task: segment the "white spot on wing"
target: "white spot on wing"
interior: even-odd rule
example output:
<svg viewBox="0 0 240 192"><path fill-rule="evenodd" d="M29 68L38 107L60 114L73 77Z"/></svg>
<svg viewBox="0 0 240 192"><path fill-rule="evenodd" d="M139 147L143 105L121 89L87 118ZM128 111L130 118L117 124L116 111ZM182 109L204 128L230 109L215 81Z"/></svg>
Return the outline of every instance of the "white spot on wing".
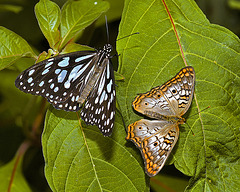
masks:
<svg viewBox="0 0 240 192"><path fill-rule="evenodd" d="M49 62L54 60L54 58L51 58L47 60L49 61Z"/></svg>
<svg viewBox="0 0 240 192"><path fill-rule="evenodd" d="M33 79L31 76L28 80L28 83L30 83L34 80Z"/></svg>
<svg viewBox="0 0 240 192"><path fill-rule="evenodd" d="M63 60L58 63L58 66L61 67L65 67L69 65L69 63L70 57L64 57Z"/></svg>
<svg viewBox="0 0 240 192"><path fill-rule="evenodd" d="M50 68L50 67L46 69L42 72L41 76L42 75L44 75L48 73Z"/></svg>
<svg viewBox="0 0 240 192"><path fill-rule="evenodd" d="M82 56L80 57L75 59L75 62L79 62L89 58L93 56L94 55L84 55L86 56Z"/></svg>
<svg viewBox="0 0 240 192"><path fill-rule="evenodd" d="M49 62L49 63L45 65L45 68L47 68L53 64L53 62Z"/></svg>
<svg viewBox="0 0 240 192"><path fill-rule="evenodd" d="M104 90L101 95L99 103L101 105L105 97L106 92L104 91L106 90Z"/></svg>
<svg viewBox="0 0 240 192"><path fill-rule="evenodd" d="M110 119L113 119L114 114L113 110L110 115Z"/></svg>
<svg viewBox="0 0 240 192"><path fill-rule="evenodd" d="M54 92L57 92L59 89L60 88L56 87L54 88Z"/></svg>
<svg viewBox="0 0 240 192"><path fill-rule="evenodd" d="M76 101L75 100L75 96L74 96L71 98L72 102Z"/></svg>
<svg viewBox="0 0 240 192"><path fill-rule="evenodd" d="M109 63L107 66L107 79L111 78L110 77L110 74Z"/></svg>
<svg viewBox="0 0 240 192"><path fill-rule="evenodd" d="M68 81L64 83L64 87L67 89L70 88L70 81L69 83Z"/></svg>
<svg viewBox="0 0 240 192"><path fill-rule="evenodd" d="M39 85L41 88L44 84L44 81L41 81Z"/></svg>
<svg viewBox="0 0 240 192"><path fill-rule="evenodd" d="M61 69L56 69L55 72L55 74L59 74L61 71Z"/></svg>
<svg viewBox="0 0 240 192"><path fill-rule="evenodd" d="M63 70L58 76L58 83L62 83L64 80L67 74L67 70Z"/></svg>
<svg viewBox="0 0 240 192"><path fill-rule="evenodd" d="M54 88L54 84L53 82L50 86L51 90L52 89Z"/></svg>
<svg viewBox="0 0 240 192"><path fill-rule="evenodd" d="M112 80L112 78L109 83L107 85L107 92L110 93L111 92Z"/></svg>
<svg viewBox="0 0 240 192"><path fill-rule="evenodd" d="M31 76L35 71L35 69L31 69L33 70L30 70L28 75ZM20 77L21 80L22 76L22 74Z"/></svg>
<svg viewBox="0 0 240 192"><path fill-rule="evenodd" d="M100 84L98 90L98 94L101 94L102 91L105 83L105 79L103 75L101 78Z"/></svg>
<svg viewBox="0 0 240 192"><path fill-rule="evenodd" d="M95 100L95 104L97 104L99 99L98 95Z"/></svg>

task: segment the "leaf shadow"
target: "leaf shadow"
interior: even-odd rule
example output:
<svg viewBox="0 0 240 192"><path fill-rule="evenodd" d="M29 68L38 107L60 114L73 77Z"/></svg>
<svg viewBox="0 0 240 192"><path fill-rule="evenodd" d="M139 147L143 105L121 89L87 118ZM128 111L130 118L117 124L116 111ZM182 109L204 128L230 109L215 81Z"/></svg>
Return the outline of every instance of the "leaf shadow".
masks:
<svg viewBox="0 0 240 192"><path fill-rule="evenodd" d="M101 154L106 161L107 161L111 160L114 154L114 132L111 137L104 137L100 131L97 126L86 125L84 121L82 120L81 119L79 124L79 120L80 116L81 115L77 114L79 112L66 112L61 110L57 110L55 109L51 106L49 109L56 117L61 118L68 120L78 121L79 127L78 125L78 130L81 138L84 140L86 145L91 146L89 145L97 146L98 150L99 148L101 152Z"/></svg>
<svg viewBox="0 0 240 192"><path fill-rule="evenodd" d="M101 151L101 155L102 155L104 160L109 161L113 158L115 145L114 142L114 140L112 138L114 134L114 132L111 137L104 137L100 131L97 126L88 126L84 125L83 131L86 138L86 141L89 142L95 143L95 146ZM82 124L86 124L83 122L82 120Z"/></svg>

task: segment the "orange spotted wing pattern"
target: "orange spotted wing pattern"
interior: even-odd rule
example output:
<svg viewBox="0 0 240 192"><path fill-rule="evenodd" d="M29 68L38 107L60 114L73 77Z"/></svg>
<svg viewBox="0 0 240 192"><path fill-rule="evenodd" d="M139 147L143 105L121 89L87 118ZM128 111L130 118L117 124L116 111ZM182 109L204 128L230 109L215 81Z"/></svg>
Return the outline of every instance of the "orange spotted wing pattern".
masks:
<svg viewBox="0 0 240 192"><path fill-rule="evenodd" d="M183 124L186 120L181 116L186 113L191 104L194 90L195 78L194 68L189 66L181 69L176 76L162 85L152 89L148 92L137 96L133 102L133 108L137 111L149 117L158 120L152 120L142 119L133 123L128 126L127 135L126 139L132 141L140 150L144 160L146 173L151 177L156 175L163 167L170 153L177 141L179 134L179 124Z"/></svg>

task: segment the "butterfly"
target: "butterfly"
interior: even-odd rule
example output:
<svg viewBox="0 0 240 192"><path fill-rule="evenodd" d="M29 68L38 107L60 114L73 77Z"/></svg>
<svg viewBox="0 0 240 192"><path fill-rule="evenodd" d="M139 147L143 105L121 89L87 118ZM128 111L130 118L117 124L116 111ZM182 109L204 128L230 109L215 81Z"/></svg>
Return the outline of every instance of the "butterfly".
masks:
<svg viewBox="0 0 240 192"><path fill-rule="evenodd" d="M45 97L55 108L67 111L78 111L82 106L85 101L85 104L81 111L81 117L85 122L86 124L97 125L104 136L110 136L114 125L116 101L115 98L115 86L114 73L110 54L112 50L112 46L110 44L106 44L102 50L90 51L80 51L56 56L45 60L35 64L21 73L17 78L14 85L23 92Z"/></svg>
<svg viewBox="0 0 240 192"><path fill-rule="evenodd" d="M133 107L136 111L141 113L146 116L157 120L152 120L142 119L133 123L128 126L126 139L131 141L140 149L145 165L145 172L151 177L156 175L163 167L172 150L178 139L179 133L179 124L183 124L185 120L182 116L187 112L191 104L193 96L195 81L195 72L193 67L190 66L183 68L171 79L162 85L151 89L149 92L138 95L133 102Z"/></svg>

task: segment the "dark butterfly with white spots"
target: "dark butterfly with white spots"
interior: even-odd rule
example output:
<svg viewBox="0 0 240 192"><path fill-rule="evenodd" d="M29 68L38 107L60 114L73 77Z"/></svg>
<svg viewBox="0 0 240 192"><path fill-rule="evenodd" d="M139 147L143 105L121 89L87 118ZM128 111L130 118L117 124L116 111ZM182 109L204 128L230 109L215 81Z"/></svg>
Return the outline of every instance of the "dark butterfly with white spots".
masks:
<svg viewBox="0 0 240 192"><path fill-rule="evenodd" d="M97 125L104 136L110 136L114 125L116 101L115 100L115 84L113 67L110 58L111 58L110 54L112 50L112 46L110 44L106 44L102 50L94 51L82 51L74 52L53 57L35 64L21 73L17 78L15 82L15 86L24 92L45 97L56 109L61 109L67 111L78 111L85 101L85 105L81 111L81 117L85 122L86 124Z"/></svg>

